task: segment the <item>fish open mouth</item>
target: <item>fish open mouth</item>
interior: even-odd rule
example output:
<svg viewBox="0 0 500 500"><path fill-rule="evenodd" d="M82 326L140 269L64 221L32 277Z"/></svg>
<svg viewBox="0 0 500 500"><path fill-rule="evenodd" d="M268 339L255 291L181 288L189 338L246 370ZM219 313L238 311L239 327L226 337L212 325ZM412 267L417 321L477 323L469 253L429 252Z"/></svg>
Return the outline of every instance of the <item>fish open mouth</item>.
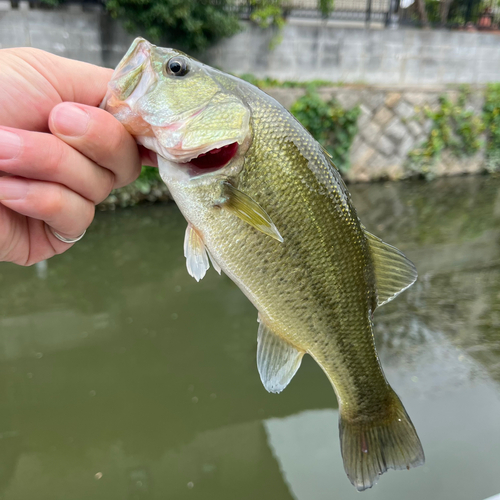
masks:
<svg viewBox="0 0 500 500"><path fill-rule="evenodd" d="M211 171L219 169L223 167L236 155L238 148L238 143L235 142L220 148L216 148L200 155L189 162L190 164L198 169L205 171Z"/></svg>

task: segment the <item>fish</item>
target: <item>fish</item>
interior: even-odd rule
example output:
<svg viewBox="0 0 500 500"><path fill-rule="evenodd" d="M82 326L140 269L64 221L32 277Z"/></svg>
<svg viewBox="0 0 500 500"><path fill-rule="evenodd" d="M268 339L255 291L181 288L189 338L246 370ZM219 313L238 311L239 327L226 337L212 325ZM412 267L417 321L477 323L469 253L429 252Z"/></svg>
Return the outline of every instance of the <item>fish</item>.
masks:
<svg viewBox="0 0 500 500"><path fill-rule="evenodd" d="M157 153L160 174L187 222L184 244L187 272L198 281L204 277L211 264L219 274L223 271L242 291L258 310L257 367L264 386L271 394L283 391L298 370L306 353L318 363L333 386L339 405L339 435L345 473L359 492L371 487L387 469L408 469L424 464L422 444L403 405L385 377L375 347L372 324L374 311L400 294L417 280L416 267L398 250L367 231L358 218L349 193L329 154L285 108L258 88L238 78L211 67L175 49L158 47L138 37L115 69L101 107L115 116L141 145Z"/></svg>

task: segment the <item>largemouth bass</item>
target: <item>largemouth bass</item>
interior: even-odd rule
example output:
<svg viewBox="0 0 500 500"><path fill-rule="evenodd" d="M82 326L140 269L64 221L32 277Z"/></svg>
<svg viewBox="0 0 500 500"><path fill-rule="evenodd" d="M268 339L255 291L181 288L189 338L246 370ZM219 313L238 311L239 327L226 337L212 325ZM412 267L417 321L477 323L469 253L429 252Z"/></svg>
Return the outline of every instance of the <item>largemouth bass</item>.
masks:
<svg viewBox="0 0 500 500"><path fill-rule="evenodd" d="M179 51L157 47L140 38L135 40L115 71L102 106L120 120L138 142L158 154L160 174L188 223L184 245L188 272L199 281L206 274L210 260L217 271L224 271L240 288L258 309L257 367L266 390L277 393L284 389L297 371L306 352L316 360L332 384L339 403L339 425L341 450L347 475L358 491L370 488L387 469L408 469L424 463L424 455L418 436L400 400L386 380L377 356L372 329L372 317L376 308L393 299L418 278L414 265L399 251L366 231L359 220L345 185L325 150L280 104L253 85L205 65Z"/></svg>

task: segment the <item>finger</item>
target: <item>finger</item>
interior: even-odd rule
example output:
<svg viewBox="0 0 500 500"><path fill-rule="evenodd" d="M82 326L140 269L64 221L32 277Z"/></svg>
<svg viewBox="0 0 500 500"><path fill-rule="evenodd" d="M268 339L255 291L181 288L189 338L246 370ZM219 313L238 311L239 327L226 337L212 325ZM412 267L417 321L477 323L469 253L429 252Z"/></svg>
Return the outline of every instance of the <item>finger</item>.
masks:
<svg viewBox="0 0 500 500"><path fill-rule="evenodd" d="M20 57L46 78L58 93L62 101L78 102L92 106L99 106L107 90L107 85L113 73L112 69L104 68L90 64L60 57L38 49L28 48L16 48L15 56Z"/></svg>
<svg viewBox="0 0 500 500"><path fill-rule="evenodd" d="M157 154L141 145L139 145L140 160L142 165L157 167L158 167Z"/></svg>
<svg viewBox="0 0 500 500"><path fill-rule="evenodd" d="M72 103L61 103L53 109L49 118L49 126L52 133L96 163L112 171L115 176L115 187L121 187L134 181L140 175L141 163L138 147L134 139L125 129L122 124L109 113L101 109Z"/></svg>
<svg viewBox="0 0 500 500"><path fill-rule="evenodd" d="M114 185L115 180L114 175L110 170L101 167L52 134L47 134L4 127L0 127L0 170L11 175L63 184L70 189L97 204L104 200L108 196Z"/></svg>
<svg viewBox="0 0 500 500"><path fill-rule="evenodd" d="M31 218L42 220L62 235L69 238L76 238L84 232L93 220L95 207L93 203L62 185L48 182L29 180L16 177L2 177L0 181L0 203L13 211ZM55 236L51 236L55 240Z"/></svg>

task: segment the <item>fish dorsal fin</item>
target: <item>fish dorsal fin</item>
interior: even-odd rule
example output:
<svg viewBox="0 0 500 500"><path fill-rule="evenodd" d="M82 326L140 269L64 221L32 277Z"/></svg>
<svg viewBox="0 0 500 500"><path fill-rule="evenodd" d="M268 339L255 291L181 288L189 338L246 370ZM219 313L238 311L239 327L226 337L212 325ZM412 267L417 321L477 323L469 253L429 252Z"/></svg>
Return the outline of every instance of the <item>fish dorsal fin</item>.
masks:
<svg viewBox="0 0 500 500"><path fill-rule="evenodd" d="M219 205L223 208L228 210L242 220L263 233L283 243L283 238L267 213L257 202L225 180L222 184L224 201Z"/></svg>
<svg viewBox="0 0 500 500"><path fill-rule="evenodd" d="M304 352L298 350L290 344L274 333L266 326L259 316L258 342L257 351L257 365L262 382L267 391L273 393L280 393L289 383L299 368Z"/></svg>
<svg viewBox="0 0 500 500"><path fill-rule="evenodd" d="M202 239L191 224L188 224L185 234L184 245L184 255L186 258L186 266L189 274L197 280L195 281L200 281L205 275L210 266L207 251L204 243Z"/></svg>
<svg viewBox="0 0 500 500"><path fill-rule="evenodd" d="M365 234L367 238L372 255L377 292L377 306L381 306L390 301L412 285L417 279L417 271L413 263L401 252L396 248L384 242L372 234L365 230Z"/></svg>

